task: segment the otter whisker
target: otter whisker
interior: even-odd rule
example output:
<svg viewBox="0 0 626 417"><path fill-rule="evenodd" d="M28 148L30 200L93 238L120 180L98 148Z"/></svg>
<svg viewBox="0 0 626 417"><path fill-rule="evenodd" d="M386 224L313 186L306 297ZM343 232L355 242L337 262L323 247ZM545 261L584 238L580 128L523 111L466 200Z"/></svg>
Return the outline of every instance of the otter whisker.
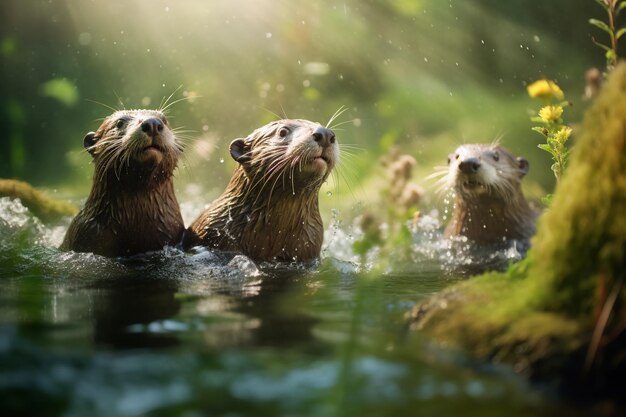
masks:
<svg viewBox="0 0 626 417"><path fill-rule="evenodd" d="M288 117L282 117L276 113L269 109L265 107L256 105L254 106L256 107L266 111L271 114L275 116L277 120L285 119ZM284 110L283 108L283 112L284 114ZM282 106L281 107L282 109Z"/></svg>
<svg viewBox="0 0 626 417"><path fill-rule="evenodd" d="M188 129L184 126L179 126L181 127L172 128L170 129L173 134L177 135L181 133L197 133L197 131L196 130Z"/></svg>
<svg viewBox="0 0 626 417"><path fill-rule="evenodd" d="M441 177L449 175L449 169L446 167L435 167L435 169L439 169L438 170L430 174L425 177L424 178L425 181L429 181L435 179L440 179Z"/></svg>
<svg viewBox="0 0 626 417"><path fill-rule="evenodd" d="M286 112L282 104L283 103L279 103L280 106L284 117L282 118L284 119L288 119L287 113Z"/></svg>
<svg viewBox="0 0 626 417"><path fill-rule="evenodd" d="M292 165L290 176L291 176L291 184L292 194L294 195L296 194L295 187L295 174L294 176L295 165ZM301 169L301 164L299 164L300 166L300 171Z"/></svg>
<svg viewBox="0 0 626 417"><path fill-rule="evenodd" d="M122 158L124 151L121 141L110 141L110 147L105 150L102 156L103 162L102 171L103 175L111 169L115 173L117 172L118 166L122 166L120 162ZM119 181L119 174L117 174L118 179Z"/></svg>
<svg viewBox="0 0 626 417"><path fill-rule="evenodd" d="M353 154L350 152L343 150L342 150L341 154L341 158L338 162L344 159L350 163L354 163L356 161L360 159L357 155Z"/></svg>
<svg viewBox="0 0 626 417"><path fill-rule="evenodd" d="M273 183L271 189L270 187L270 191L267 203L268 209L270 206L270 205L273 193L275 189L275 187L279 179L283 178L283 182L284 180L284 171L282 174L278 175L274 182Z"/></svg>
<svg viewBox="0 0 626 417"><path fill-rule="evenodd" d="M117 109L104 103L95 100L89 99L84 99L87 101L96 104L100 105L114 112L118 111L120 109ZM104 118L102 118L98 120L104 120Z"/></svg>
<svg viewBox="0 0 626 417"><path fill-rule="evenodd" d="M500 133L496 135L493 140L490 144L491 147L495 147L500 145L502 140L504 136L504 133Z"/></svg>
<svg viewBox="0 0 626 417"><path fill-rule="evenodd" d="M188 97L183 97L173 101L161 109L161 113L162 112L169 115L169 111L171 107L178 103L183 101L187 101L191 99L201 98L201 96L195 96L191 97L187 96Z"/></svg>
<svg viewBox="0 0 626 417"><path fill-rule="evenodd" d="M283 161L280 160L272 162L279 164L275 166L276 170L269 170L263 173L260 181L255 183L255 187L259 184L261 184L261 187L255 200L253 204L254 206L263 193L263 190L267 184L271 181L274 176L276 176L274 183L270 192L268 202L271 200L271 196L274 186L276 182L281 176L283 171L286 166L288 161ZM248 194L253 190L251 189Z"/></svg>
<svg viewBox="0 0 626 417"><path fill-rule="evenodd" d="M329 121L326 123L325 127L332 129L332 127L328 127L334 122L335 119L339 117L345 112L348 110L348 107L342 105L331 117Z"/></svg>
<svg viewBox="0 0 626 417"><path fill-rule="evenodd" d="M339 129L339 127L344 125L354 123L355 118L350 120L345 120L347 121L340 122L330 127L328 127L332 130L342 130L344 129Z"/></svg>
<svg viewBox="0 0 626 417"><path fill-rule="evenodd" d="M362 150L367 152L367 150L366 148L355 144L341 143L342 144L338 144L339 149L343 150L344 149L351 149Z"/></svg>
<svg viewBox="0 0 626 417"><path fill-rule="evenodd" d="M121 109L124 110L126 109L126 107L121 98L114 89L113 92L117 99L119 104L121 105Z"/></svg>
<svg viewBox="0 0 626 417"><path fill-rule="evenodd" d="M350 185L350 182L348 177L348 173L346 167L342 166L336 166L337 172L332 174L337 176L336 182L337 192L339 189L339 182L338 177L342 178L343 182L345 182L346 186L352 197L356 199L356 196L354 191Z"/></svg>
<svg viewBox="0 0 626 417"><path fill-rule="evenodd" d="M182 84L181 83L166 99L164 95L160 103L159 108L158 106L157 111L163 112L169 107L167 103L168 103L171 98L173 97L176 92L182 88Z"/></svg>

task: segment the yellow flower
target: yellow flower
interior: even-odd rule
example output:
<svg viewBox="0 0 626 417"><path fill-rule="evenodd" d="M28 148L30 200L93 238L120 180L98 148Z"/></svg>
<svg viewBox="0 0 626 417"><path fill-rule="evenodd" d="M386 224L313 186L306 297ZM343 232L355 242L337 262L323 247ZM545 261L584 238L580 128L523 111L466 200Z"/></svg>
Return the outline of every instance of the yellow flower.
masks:
<svg viewBox="0 0 626 417"><path fill-rule="evenodd" d="M548 100L554 97L559 100L564 100L564 93L557 84L552 81L548 80L539 80L527 86L527 90L530 97L544 99Z"/></svg>
<svg viewBox="0 0 626 417"><path fill-rule="evenodd" d="M561 143L565 143L567 141L570 136L572 132L572 128L566 126L562 128L554 135L554 137L557 141Z"/></svg>
<svg viewBox="0 0 626 417"><path fill-rule="evenodd" d="M563 112L563 107L559 106L554 106L551 105L543 107L541 110L540 108L538 115L543 121L547 123L558 121Z"/></svg>

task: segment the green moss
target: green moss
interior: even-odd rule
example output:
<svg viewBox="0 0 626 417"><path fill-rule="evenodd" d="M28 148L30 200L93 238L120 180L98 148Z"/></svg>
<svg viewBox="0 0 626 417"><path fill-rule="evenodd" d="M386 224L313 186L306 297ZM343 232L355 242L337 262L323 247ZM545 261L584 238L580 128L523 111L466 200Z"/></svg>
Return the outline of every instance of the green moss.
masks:
<svg viewBox="0 0 626 417"><path fill-rule="evenodd" d="M605 335L626 325L626 290L621 286L626 265L626 63L616 68L594 104L586 114L584 124L570 159L568 170L556 190L551 207L541 218L529 257L505 273L493 273L474 278L452 287L412 312L413 327L426 330L438 340L463 348L480 357L507 361L518 365L516 369L535 368L541 363L562 376L569 374L570 358L578 358L575 365L580 372L584 366L579 359L588 350L595 327L606 325ZM603 370L610 372L623 366L626 348L619 339L606 336L602 340L605 357L603 362L614 369ZM606 305L611 291L617 291L618 299L613 306L613 314L603 323L598 323L599 312Z"/></svg>
<svg viewBox="0 0 626 417"><path fill-rule="evenodd" d="M9 179L0 179L0 197L4 197L19 198L24 206L28 208L33 214L45 222L55 221L64 216L72 216L76 214L78 209L72 205L65 202L56 200L51 198L44 193L36 189L29 184L21 181Z"/></svg>
<svg viewBox="0 0 626 417"><path fill-rule="evenodd" d="M543 281L537 285L549 288L541 302L547 308L574 316L588 317L594 307L596 288L599 276L603 276L610 289L615 279L626 269L626 148L626 65L620 65L615 71L595 103L586 114L584 125L570 159L570 166L566 176L556 191L551 209L542 218L533 245L538 256L530 274L530 278Z"/></svg>

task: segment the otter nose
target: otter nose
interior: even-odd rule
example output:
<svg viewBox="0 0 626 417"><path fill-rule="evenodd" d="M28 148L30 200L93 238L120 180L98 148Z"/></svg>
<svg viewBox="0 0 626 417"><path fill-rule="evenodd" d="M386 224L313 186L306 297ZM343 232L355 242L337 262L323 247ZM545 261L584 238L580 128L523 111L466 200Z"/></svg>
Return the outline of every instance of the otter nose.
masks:
<svg viewBox="0 0 626 417"><path fill-rule="evenodd" d="M332 144L334 144L336 140L335 135L333 131L327 128L319 126L321 127L316 128L312 135L314 139L320 146L324 147L328 147Z"/></svg>
<svg viewBox="0 0 626 417"><path fill-rule="evenodd" d="M143 121L141 125L141 129L149 136L155 137L155 136L162 131L164 126L162 121L160 119L153 117L154 118L149 118Z"/></svg>
<svg viewBox="0 0 626 417"><path fill-rule="evenodd" d="M477 172L481 165L481 162L476 158L470 158L463 160L459 165L459 170L464 173L468 174Z"/></svg>

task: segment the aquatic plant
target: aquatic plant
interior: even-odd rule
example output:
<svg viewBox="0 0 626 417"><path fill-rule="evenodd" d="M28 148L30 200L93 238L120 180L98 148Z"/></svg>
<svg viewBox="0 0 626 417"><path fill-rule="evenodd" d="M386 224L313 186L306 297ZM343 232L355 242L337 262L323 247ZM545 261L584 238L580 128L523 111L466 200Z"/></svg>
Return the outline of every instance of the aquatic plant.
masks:
<svg viewBox="0 0 626 417"><path fill-rule="evenodd" d="M535 123L542 124L531 129L537 132L546 138L546 142L538 145L539 148L549 153L552 157L553 163L551 168L558 182L560 180L566 165L569 152L565 145L569 138L572 132L572 128L564 124L562 117L565 107L570 106L571 103L565 100L565 95L559 86L554 82L550 80L539 80L527 86L527 90L530 97L539 99L543 102L543 106L538 110L537 115L530 119Z"/></svg>
<svg viewBox="0 0 626 417"><path fill-rule="evenodd" d="M557 188L552 204L553 209L546 212L540 220L529 257L503 274L488 274L452 287L412 312L413 328L426 329L436 338L465 348L480 357L513 363L516 370L574 385L588 393L598 390L619 390L613 382L621 381L626 365L626 288L624 284L626 265L626 155L626 63L617 66L593 105L586 114L582 130L572 154L572 163Z"/></svg>
<svg viewBox="0 0 626 417"><path fill-rule="evenodd" d="M399 148L392 148L390 152L382 158L381 163L385 170L385 183L381 189L379 206L373 210L366 210L359 222L364 236L353 244L353 250L363 258L369 250L375 247L385 247L385 253L401 248L407 248L411 235L406 225L408 221L419 216L418 208L424 192L420 186L412 181L413 171L416 165L415 159L411 156L400 152ZM383 239L382 229L385 229L385 235ZM380 213L384 213L381 217Z"/></svg>
<svg viewBox="0 0 626 417"><path fill-rule="evenodd" d="M626 1L622 0L594 0L607 12L607 23L598 19L589 19L589 23L605 32L609 35L610 44L608 45L599 41L592 37L592 42L605 51L606 63L608 73L614 68L618 61L618 44L620 39L626 32L626 27L617 28L617 19L620 13L626 6Z"/></svg>

